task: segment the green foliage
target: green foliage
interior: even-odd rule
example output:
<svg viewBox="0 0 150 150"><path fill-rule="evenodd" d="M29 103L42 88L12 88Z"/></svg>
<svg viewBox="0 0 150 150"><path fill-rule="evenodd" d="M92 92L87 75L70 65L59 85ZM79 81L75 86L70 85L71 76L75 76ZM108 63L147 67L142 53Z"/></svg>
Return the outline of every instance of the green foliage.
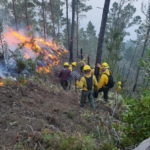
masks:
<svg viewBox="0 0 150 150"><path fill-rule="evenodd" d="M78 134L78 136L71 136L67 137L60 132L54 132L48 129L45 129L42 134L42 138L44 143L42 144L45 145L46 143L48 149L49 148L57 148L59 150L68 150L66 149L71 150L96 150L95 141L91 135L84 135Z"/></svg>
<svg viewBox="0 0 150 150"><path fill-rule="evenodd" d="M9 87L15 84L14 80L13 80L10 78L4 78L2 81L4 86L8 86Z"/></svg>
<svg viewBox="0 0 150 150"><path fill-rule="evenodd" d="M114 145L110 143L106 142L108 143L106 143L102 146L101 146L99 150L118 150L118 148Z"/></svg>
<svg viewBox="0 0 150 150"><path fill-rule="evenodd" d="M150 60L149 62L150 58L150 49L146 48L146 52L147 52L146 58L141 58L140 60L140 64L142 67L145 74L145 77L149 82L150 78Z"/></svg>
<svg viewBox="0 0 150 150"><path fill-rule="evenodd" d="M150 135L150 101L150 91L145 89L142 94L141 98L139 99L134 99L126 100L126 102L129 106L129 110L125 113L123 115L124 121L128 124L125 127L124 132L127 137L131 137L134 143L140 142L149 137Z"/></svg>
<svg viewBox="0 0 150 150"><path fill-rule="evenodd" d="M18 59L17 62L18 73L21 73L25 68L26 70L27 64L27 62L26 61L22 59Z"/></svg>

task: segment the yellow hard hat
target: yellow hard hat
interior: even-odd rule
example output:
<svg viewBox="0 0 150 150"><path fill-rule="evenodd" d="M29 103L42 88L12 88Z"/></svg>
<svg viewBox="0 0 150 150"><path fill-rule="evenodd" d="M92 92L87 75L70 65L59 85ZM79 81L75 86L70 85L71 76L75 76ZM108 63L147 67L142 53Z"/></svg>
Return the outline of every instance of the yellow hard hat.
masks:
<svg viewBox="0 0 150 150"><path fill-rule="evenodd" d="M85 65L83 69L84 70L91 70L91 67L89 65Z"/></svg>
<svg viewBox="0 0 150 150"><path fill-rule="evenodd" d="M72 62L72 65L75 66L78 64L76 62Z"/></svg>
<svg viewBox="0 0 150 150"><path fill-rule="evenodd" d="M120 80L118 83L118 85L121 85L122 84Z"/></svg>
<svg viewBox="0 0 150 150"><path fill-rule="evenodd" d="M85 61L85 58L82 59Z"/></svg>
<svg viewBox="0 0 150 150"><path fill-rule="evenodd" d="M64 66L69 66L69 64L70 63L66 62L65 61Z"/></svg>
<svg viewBox="0 0 150 150"><path fill-rule="evenodd" d="M106 69L110 67L108 65L105 61L104 64L103 62L101 67Z"/></svg>

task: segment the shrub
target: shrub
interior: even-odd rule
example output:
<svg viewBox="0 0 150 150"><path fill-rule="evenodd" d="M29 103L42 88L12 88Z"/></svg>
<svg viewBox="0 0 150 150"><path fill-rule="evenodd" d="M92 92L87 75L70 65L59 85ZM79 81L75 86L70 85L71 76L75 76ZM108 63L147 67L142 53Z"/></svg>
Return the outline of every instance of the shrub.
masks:
<svg viewBox="0 0 150 150"><path fill-rule="evenodd" d="M134 99L126 100L126 102L129 106L129 110L125 113L123 115L124 120L127 124L124 129L124 132L128 138L130 136L134 143L137 143L142 141L150 136L150 102L150 91L148 90L144 90L140 99Z"/></svg>

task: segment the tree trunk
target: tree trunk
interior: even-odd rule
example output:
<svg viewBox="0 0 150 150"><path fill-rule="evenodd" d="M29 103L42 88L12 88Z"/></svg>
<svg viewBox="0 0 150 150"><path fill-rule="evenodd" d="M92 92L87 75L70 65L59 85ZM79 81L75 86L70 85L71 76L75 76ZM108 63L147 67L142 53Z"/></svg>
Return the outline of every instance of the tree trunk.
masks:
<svg viewBox="0 0 150 150"><path fill-rule="evenodd" d="M87 64L90 65L90 56L88 54L87 60Z"/></svg>
<svg viewBox="0 0 150 150"><path fill-rule="evenodd" d="M16 13L15 2L15 0L12 0L13 4L13 9L15 20L16 29L18 32L18 26Z"/></svg>
<svg viewBox="0 0 150 150"><path fill-rule="evenodd" d="M83 51L81 47L80 51L81 61L83 58Z"/></svg>
<svg viewBox="0 0 150 150"><path fill-rule="evenodd" d="M74 25L75 11L75 0L72 0L72 21L71 34L70 42L69 47L70 55L69 62L72 62L73 60L73 44L74 30Z"/></svg>
<svg viewBox="0 0 150 150"><path fill-rule="evenodd" d="M150 31L150 27L149 25L147 32L147 33L144 44L143 49L141 56L141 58L143 58L145 50L147 44L148 38ZM135 92L137 85L138 77L139 79L140 66L138 66L137 73L135 78L135 82L133 88L133 92Z"/></svg>
<svg viewBox="0 0 150 150"><path fill-rule="evenodd" d="M70 42L69 40L70 38L69 29L69 25L68 12L68 0L66 0L66 13L67 21L66 19L67 27L67 31L68 43L68 48L69 50L69 46Z"/></svg>
<svg viewBox="0 0 150 150"><path fill-rule="evenodd" d="M76 44L77 48L76 46L77 50L76 48L77 54L77 61L78 59L78 34L79 22L79 18L78 5L78 0L77 1L76 5L77 9L76 11L76 15L77 19L76 17L77 21L77 25L76 34L76 38L77 46Z"/></svg>
<svg viewBox="0 0 150 150"><path fill-rule="evenodd" d="M26 19L26 25L28 32L29 30L29 26L28 13L28 0L25 0L25 7Z"/></svg>
<svg viewBox="0 0 150 150"><path fill-rule="evenodd" d="M125 81L126 82L127 82L130 72L133 61L138 47L138 42L135 48L134 53L131 60L127 74Z"/></svg>
<svg viewBox="0 0 150 150"><path fill-rule="evenodd" d="M102 50L104 37L106 25L108 13L109 11L110 0L105 0L105 2L103 10L102 20L100 30L98 42L97 52L96 59L96 63L94 64L101 63L102 55ZM96 67L95 70L95 74L98 81L99 75L99 68Z"/></svg>
<svg viewBox="0 0 150 150"><path fill-rule="evenodd" d="M53 7L52 0L50 0L50 6L52 18L53 30L53 42L56 41L56 37L55 28L55 22L54 11Z"/></svg>
<svg viewBox="0 0 150 150"><path fill-rule="evenodd" d="M45 16L45 5L44 0L42 0L42 4L43 16L43 23L44 35L44 40L46 40L46 29Z"/></svg>

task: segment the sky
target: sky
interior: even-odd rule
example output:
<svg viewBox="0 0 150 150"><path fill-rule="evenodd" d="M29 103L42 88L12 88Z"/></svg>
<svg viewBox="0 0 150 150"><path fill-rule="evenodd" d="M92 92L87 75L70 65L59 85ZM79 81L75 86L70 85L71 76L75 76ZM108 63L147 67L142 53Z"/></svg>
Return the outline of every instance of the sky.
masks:
<svg viewBox="0 0 150 150"><path fill-rule="evenodd" d="M103 10L101 9L96 8L98 7L103 8L104 4L104 1L106 0L89 0L87 3L87 5L92 5L92 7L93 9L86 13L86 18L84 18L84 19L80 21L80 27L82 27L86 28L87 25L89 21L91 21L95 27L95 29L97 33L98 34L100 30L100 27L102 15ZM136 7L137 11L134 16L139 15L141 16L142 20L145 20L145 18L141 11L141 3L144 2L144 4L148 3L148 0L135 0L135 2L133 2L133 5ZM135 35L134 31L137 27L138 26L134 26L130 28L126 31L130 32L130 36L126 37L125 40L133 39L134 41L136 38L136 33ZM112 4L116 1L118 0L111 0L110 7L111 9Z"/></svg>

